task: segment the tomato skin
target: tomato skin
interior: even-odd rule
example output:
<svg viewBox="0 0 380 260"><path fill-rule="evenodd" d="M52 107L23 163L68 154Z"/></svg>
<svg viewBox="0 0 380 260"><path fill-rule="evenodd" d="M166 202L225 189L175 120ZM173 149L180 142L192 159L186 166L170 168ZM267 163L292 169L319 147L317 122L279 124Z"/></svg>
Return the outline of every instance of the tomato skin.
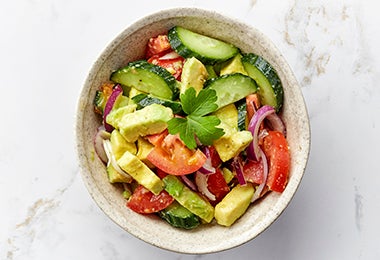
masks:
<svg viewBox="0 0 380 260"><path fill-rule="evenodd" d="M290 167L290 154L287 141L285 137L281 132L275 131L268 131L268 136L264 137L262 149L267 158L269 167L268 172L267 185L270 190L278 192L283 192L287 184Z"/></svg>
<svg viewBox="0 0 380 260"><path fill-rule="evenodd" d="M153 37L149 39L146 50L146 59L148 59L154 55L165 52L171 50L171 46L169 42L168 36L165 34L161 35L156 36L158 37Z"/></svg>
<svg viewBox="0 0 380 260"><path fill-rule="evenodd" d="M264 179L264 168L261 160L259 161L248 160L244 165L243 168L243 173L246 181L254 183L259 184L263 183Z"/></svg>
<svg viewBox="0 0 380 260"><path fill-rule="evenodd" d="M145 137L149 142L155 146L160 146L164 139L168 134L168 130L166 128L163 132L156 134L145 136Z"/></svg>
<svg viewBox="0 0 380 260"><path fill-rule="evenodd" d="M141 214L148 214L152 213L157 212L164 209L171 204L175 199L164 190L160 194L156 195L151 192L141 185L139 185L135 190L131 197L127 202L127 206L134 211Z"/></svg>
<svg viewBox="0 0 380 260"><path fill-rule="evenodd" d="M208 155L211 159L211 163L214 168L215 168L219 167L222 162L222 160L221 160L219 155L214 146L208 146L208 151L209 155Z"/></svg>
<svg viewBox="0 0 380 260"><path fill-rule="evenodd" d="M178 80L179 80L181 75L184 62L185 59L184 58L180 56L176 58L170 59L159 59L163 56L159 55L155 55L153 56L147 60L150 63L157 65L166 69Z"/></svg>
<svg viewBox="0 0 380 260"><path fill-rule="evenodd" d="M246 106L248 122L250 121L254 114L261 105L260 106L260 101L259 97L257 93L253 93L255 94L251 94L246 97Z"/></svg>
<svg viewBox="0 0 380 260"><path fill-rule="evenodd" d="M222 173L220 169L218 168L217 168L215 173L211 174L208 175L207 184L208 190L216 197L215 201L211 201L210 200L211 204L215 205L223 199L227 194L230 190L230 189L224 178Z"/></svg>
<svg viewBox="0 0 380 260"><path fill-rule="evenodd" d="M169 174L176 175L183 175L195 172L204 164L207 158L199 149L195 150L191 150L187 148L178 135L167 134L163 140L160 145L156 145L151 151L148 155L147 158L151 163L161 170Z"/></svg>

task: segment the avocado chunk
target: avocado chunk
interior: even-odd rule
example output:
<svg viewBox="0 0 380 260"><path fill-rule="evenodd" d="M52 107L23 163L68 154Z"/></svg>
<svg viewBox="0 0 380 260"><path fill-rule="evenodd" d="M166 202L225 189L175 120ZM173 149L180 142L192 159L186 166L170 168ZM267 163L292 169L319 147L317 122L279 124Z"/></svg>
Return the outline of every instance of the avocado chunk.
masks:
<svg viewBox="0 0 380 260"><path fill-rule="evenodd" d="M139 137L137 141L137 157L142 161L150 168L154 168L154 166L147 158L147 156L149 153L154 147L151 143L142 137Z"/></svg>
<svg viewBox="0 0 380 260"><path fill-rule="evenodd" d="M225 134L213 143L219 155L223 162L227 161L232 158L236 156L246 148L253 139L252 134L248 131L238 131L238 112L236 107L234 104L230 104L219 109L214 113L221 121L221 124L217 127L220 127L224 130Z"/></svg>
<svg viewBox="0 0 380 260"><path fill-rule="evenodd" d="M131 153L126 151L123 155L117 162L120 167L135 179L138 183L142 185L147 189L157 195L163 190L164 184L160 178L145 164L136 156Z"/></svg>
<svg viewBox="0 0 380 260"><path fill-rule="evenodd" d="M223 75L236 73L240 73L244 75L248 75L248 74L245 70L244 66L241 59L242 58L242 54L238 54L229 60L225 66L221 68L220 73L220 75Z"/></svg>
<svg viewBox="0 0 380 260"><path fill-rule="evenodd" d="M205 66L199 60L194 57L191 57L186 60L183 66L181 77L181 84L180 93L184 93L188 88L193 87L196 91L197 93L202 89L205 82L208 77L208 72Z"/></svg>
<svg viewBox="0 0 380 260"><path fill-rule="evenodd" d="M119 108L115 108L108 114L106 118L106 122L111 125L115 128L119 129L119 127L120 119L124 117L126 115L134 112L135 111L137 106L134 104L130 105L127 105Z"/></svg>
<svg viewBox="0 0 380 260"><path fill-rule="evenodd" d="M235 105L233 103L231 104L230 104L221 108L214 112L215 117L216 116L223 122L229 126L234 129L237 129L238 127L237 122L238 124L238 111Z"/></svg>
<svg viewBox="0 0 380 260"><path fill-rule="evenodd" d="M222 201L217 204L215 208L215 218L218 224L225 226L230 226L240 217L244 214L250 204L250 202L254 193L254 189L252 183L248 183L243 186L239 185L235 186L222 200Z"/></svg>
<svg viewBox="0 0 380 260"><path fill-rule="evenodd" d="M109 164L106 169L109 182L112 183L129 183L133 180L132 179L131 177L127 175L123 175L118 172L112 165L113 164Z"/></svg>
<svg viewBox="0 0 380 260"><path fill-rule="evenodd" d="M210 203L195 192L191 190L186 186L175 176L171 175L168 175L162 179L165 185L165 190L172 196L173 196L176 201L191 212L199 217L205 221L205 222L210 223L214 216L214 207Z"/></svg>
<svg viewBox="0 0 380 260"><path fill-rule="evenodd" d="M129 142L135 142L139 136L144 136L152 134L160 133L167 128L167 122L173 117L173 113L171 109L159 104L153 104L131 113L122 114L119 118L113 120L116 121L116 127L114 124L114 127L118 128L123 137ZM108 122L109 118L107 116L107 123L111 123Z"/></svg>
<svg viewBox="0 0 380 260"><path fill-rule="evenodd" d="M127 142L126 140L120 133L117 129L114 129L111 133L110 139L111 143L112 151L114 155L116 160L117 160L127 151L132 152L130 153L135 154L137 153L137 149L135 143L131 142Z"/></svg>

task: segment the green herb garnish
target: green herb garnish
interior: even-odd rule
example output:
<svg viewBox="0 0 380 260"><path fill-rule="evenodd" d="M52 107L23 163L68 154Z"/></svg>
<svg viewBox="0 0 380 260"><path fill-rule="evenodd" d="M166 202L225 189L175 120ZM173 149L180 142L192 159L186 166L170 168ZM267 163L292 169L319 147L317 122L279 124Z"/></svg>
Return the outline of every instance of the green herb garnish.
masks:
<svg viewBox="0 0 380 260"><path fill-rule="evenodd" d="M181 139L189 149L195 149L197 145L195 137L197 137L200 142L205 145L211 145L213 141L224 135L223 129L217 127L221 121L216 116L208 115L218 109L216 91L212 89L202 89L197 96L194 88L190 88L180 95L180 99L183 111L188 115L184 118L173 118L168 123L168 129L170 134L175 134L179 133Z"/></svg>

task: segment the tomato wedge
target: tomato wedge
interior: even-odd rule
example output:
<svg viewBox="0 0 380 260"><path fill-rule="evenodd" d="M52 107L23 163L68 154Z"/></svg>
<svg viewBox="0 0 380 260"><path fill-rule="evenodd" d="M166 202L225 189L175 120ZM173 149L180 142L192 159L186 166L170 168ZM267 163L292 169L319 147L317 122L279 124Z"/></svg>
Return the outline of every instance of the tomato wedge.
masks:
<svg viewBox="0 0 380 260"><path fill-rule="evenodd" d="M164 209L171 204L175 199L164 190L160 194L156 195L151 192L141 185L139 185L135 190L131 197L127 203L127 206L134 211L141 214L148 214L152 213L157 212Z"/></svg>
<svg viewBox="0 0 380 260"><path fill-rule="evenodd" d="M199 149L195 150L191 150L187 148L178 135L174 135L168 134L163 140L161 144L154 147L148 155L147 158L150 162L158 168L165 172L169 174L176 175L183 175L195 172L204 164L207 158Z"/></svg>
<svg viewBox="0 0 380 260"><path fill-rule="evenodd" d="M164 68L170 72L177 80L179 80L181 75L184 61L184 57L179 56L175 58L167 59L162 59L162 55L155 55L148 59L148 62L159 66Z"/></svg>
<svg viewBox="0 0 380 260"><path fill-rule="evenodd" d="M285 137L281 132L275 131L268 131L268 136L264 137L262 149L266 156L268 161L269 166L268 173L267 185L270 190L278 192L283 192L287 184L290 167L290 154L287 141Z"/></svg>
<svg viewBox="0 0 380 260"><path fill-rule="evenodd" d="M260 161L256 161L248 160L243 167L243 173L246 181L251 182L257 184L259 184L263 183L264 177L264 169L261 159Z"/></svg>
<svg viewBox="0 0 380 260"><path fill-rule="evenodd" d="M157 37L153 37L149 39L146 50L146 57L147 59L153 56L154 55L165 52L171 50L171 46L167 35L158 35Z"/></svg>
<svg viewBox="0 0 380 260"><path fill-rule="evenodd" d="M220 169L218 168L217 168L215 173L211 174L208 175L207 184L208 190L216 197L215 201L209 201L214 205L215 205L223 199L226 194L230 191L230 189L224 178L222 173Z"/></svg>

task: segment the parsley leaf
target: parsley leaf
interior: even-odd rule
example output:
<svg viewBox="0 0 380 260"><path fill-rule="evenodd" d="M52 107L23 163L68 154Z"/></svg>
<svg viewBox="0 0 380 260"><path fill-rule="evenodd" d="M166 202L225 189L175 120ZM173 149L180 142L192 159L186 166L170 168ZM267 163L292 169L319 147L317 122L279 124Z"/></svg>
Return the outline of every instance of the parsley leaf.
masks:
<svg viewBox="0 0 380 260"><path fill-rule="evenodd" d="M187 114L187 118L173 118L168 123L168 129L170 134L175 134L179 133L181 139L189 149L193 149L197 147L196 138L198 138L201 143L207 145L211 145L213 141L221 137L224 133L223 129L216 127L220 124L220 120L215 116L209 114L217 110L218 106L216 103L217 98L215 90L211 89L202 89L197 96L194 88L188 88L180 97L183 111Z"/></svg>

